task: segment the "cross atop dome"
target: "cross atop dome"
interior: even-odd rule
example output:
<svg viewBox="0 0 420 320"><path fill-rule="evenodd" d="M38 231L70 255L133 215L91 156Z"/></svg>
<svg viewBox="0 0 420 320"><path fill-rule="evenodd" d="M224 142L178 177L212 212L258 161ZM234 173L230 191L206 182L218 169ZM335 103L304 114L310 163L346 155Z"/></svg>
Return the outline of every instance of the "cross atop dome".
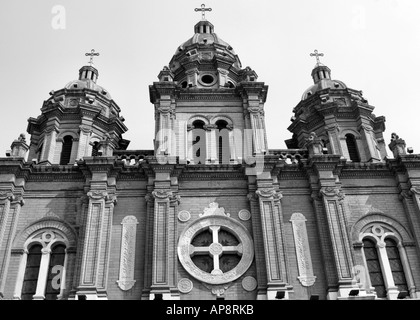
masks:
<svg viewBox="0 0 420 320"><path fill-rule="evenodd" d="M90 58L89 65L92 66L93 64L93 57L95 56L99 56L99 54L97 51L96 53L94 49L92 49L90 53L85 53L85 56L90 56Z"/></svg>
<svg viewBox="0 0 420 320"><path fill-rule="evenodd" d="M207 11L211 12L209 11L212 11L212 8L205 8L205 4L203 4L202 3L201 8L195 8L194 11L196 12L201 11L202 15L202 20L206 20L205 16L205 12Z"/></svg>
<svg viewBox="0 0 420 320"><path fill-rule="evenodd" d="M321 57L325 55L322 53L318 53L318 49L317 51L315 48L314 53L310 53L310 56L315 56L317 61L317 65L320 65L321 64L320 61L319 57L321 56Z"/></svg>

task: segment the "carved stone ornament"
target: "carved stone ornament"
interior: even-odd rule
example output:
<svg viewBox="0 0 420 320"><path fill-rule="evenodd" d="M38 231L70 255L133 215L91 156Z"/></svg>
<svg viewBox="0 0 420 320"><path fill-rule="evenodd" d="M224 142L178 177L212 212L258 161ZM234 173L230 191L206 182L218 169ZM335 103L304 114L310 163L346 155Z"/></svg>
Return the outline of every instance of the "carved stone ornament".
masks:
<svg viewBox="0 0 420 320"><path fill-rule="evenodd" d="M255 193L260 197L265 198L267 199L272 198L275 200L279 200L283 197L281 193L282 192L278 192L273 188L259 188Z"/></svg>
<svg viewBox="0 0 420 320"><path fill-rule="evenodd" d="M232 285L232 283L228 283L221 285L211 285L204 283L203 283L206 288L210 290L213 295L219 296L223 296L228 288Z"/></svg>
<svg viewBox="0 0 420 320"><path fill-rule="evenodd" d="M176 194L177 195L174 195L170 196L170 202L173 204L179 204L181 200L181 196Z"/></svg>
<svg viewBox="0 0 420 320"><path fill-rule="evenodd" d="M151 193L147 193L145 196L145 200L146 202L153 201L154 198Z"/></svg>
<svg viewBox="0 0 420 320"><path fill-rule="evenodd" d="M108 192L104 191L94 190L96 191L91 191L87 193L87 195L90 199L95 200L99 200L103 199L107 200L109 199L108 194Z"/></svg>
<svg viewBox="0 0 420 320"><path fill-rule="evenodd" d="M251 214L248 210L244 209L243 209L239 211L238 215L239 219L244 220L242 221L246 221L250 219L251 218Z"/></svg>
<svg viewBox="0 0 420 320"><path fill-rule="evenodd" d="M152 192L152 196L156 199L166 199L172 196L172 191L158 190L156 190Z"/></svg>
<svg viewBox="0 0 420 320"><path fill-rule="evenodd" d="M7 199L11 201L12 201L16 198L15 197L11 191L0 191L0 200L7 200Z"/></svg>
<svg viewBox="0 0 420 320"><path fill-rule="evenodd" d="M237 221L231 218L225 213L223 208L219 208L217 203L212 203L204 211L200 218L194 221L184 229L180 236L178 244L178 257L181 264L189 274L198 280L211 285L224 285L237 279L245 273L251 265L254 257L254 247L252 239L247 229ZM219 268L220 258L224 252L237 253L240 257L240 261L234 268L224 272ZM214 266L213 270L209 273L202 270L192 261L192 255L197 254L205 254L213 258ZM208 229L212 234L212 243L206 247L195 247L192 242L196 235ZM224 246L218 242L218 235L223 226L224 231L234 234L239 242L237 246Z"/></svg>
<svg viewBox="0 0 420 320"><path fill-rule="evenodd" d="M345 196L345 194L337 188L335 187L324 187L320 190L320 194L325 196L328 197L337 197L339 201L340 200L344 200Z"/></svg>
<svg viewBox="0 0 420 320"><path fill-rule="evenodd" d="M178 218L181 222L185 222L189 220L191 217L191 216L190 212L189 212L185 210L178 212Z"/></svg>
<svg viewBox="0 0 420 320"><path fill-rule="evenodd" d="M187 278L183 278L178 281L178 289L180 292L185 294L190 292L193 288L193 282Z"/></svg>
<svg viewBox="0 0 420 320"><path fill-rule="evenodd" d="M138 222L136 216L127 216L121 221L122 227L122 231L120 263L119 279L117 283L121 290L127 291L131 289L134 285L136 281L134 277L136 245L136 240L137 226Z"/></svg>
<svg viewBox="0 0 420 320"><path fill-rule="evenodd" d="M255 290L257 287L257 281L254 277L250 276L246 276L242 281L242 285L243 289L250 292Z"/></svg>
<svg viewBox="0 0 420 320"><path fill-rule="evenodd" d="M306 227L306 218L300 213L294 213L291 218L292 226L294 237L296 254L298 263L298 268L299 274L298 279L303 286L312 286L316 280L316 276L314 276L310 252L309 244Z"/></svg>
<svg viewBox="0 0 420 320"><path fill-rule="evenodd" d="M198 215L201 217L211 215L220 215L230 217L230 215L229 213L225 213L225 209L222 207L219 208L219 204L215 202L211 202L208 207L204 209L204 213Z"/></svg>

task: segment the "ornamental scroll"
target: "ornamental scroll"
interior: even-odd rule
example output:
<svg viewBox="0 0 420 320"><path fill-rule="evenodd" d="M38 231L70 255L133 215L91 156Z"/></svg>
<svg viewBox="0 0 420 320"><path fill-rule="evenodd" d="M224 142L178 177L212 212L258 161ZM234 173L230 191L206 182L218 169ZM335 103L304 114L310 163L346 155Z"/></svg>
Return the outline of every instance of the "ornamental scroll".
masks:
<svg viewBox="0 0 420 320"><path fill-rule="evenodd" d="M306 287L313 285L317 277L313 275L313 270L312 265L309 245L306 227L306 218L300 213L294 213L290 220L292 223L295 245L296 252L298 264L299 274L298 278L301 284Z"/></svg>
<svg viewBox="0 0 420 320"><path fill-rule="evenodd" d="M121 247L120 266L119 279L117 282L120 289L126 291L132 288L137 280L134 280L135 256L136 236L137 226L138 222L135 216L126 216L122 221L122 238Z"/></svg>

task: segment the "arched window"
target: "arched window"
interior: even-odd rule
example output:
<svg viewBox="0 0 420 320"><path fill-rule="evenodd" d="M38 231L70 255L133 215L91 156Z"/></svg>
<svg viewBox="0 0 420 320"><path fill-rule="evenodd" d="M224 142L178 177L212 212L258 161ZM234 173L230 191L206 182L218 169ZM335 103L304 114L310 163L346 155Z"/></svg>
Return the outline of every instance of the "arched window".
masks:
<svg viewBox="0 0 420 320"><path fill-rule="evenodd" d="M22 289L21 300L31 300L36 291L38 280L40 265L41 261L42 251L41 253L42 246L38 244L33 244L28 251L26 266L23 283Z"/></svg>
<svg viewBox="0 0 420 320"><path fill-rule="evenodd" d="M356 142L354 135L350 134L346 134L345 137L346 139L346 143L349 155L351 161L356 162L360 162L360 158Z"/></svg>
<svg viewBox="0 0 420 320"><path fill-rule="evenodd" d="M25 243L24 248L27 248L27 253L23 255L19 268L19 273L16 284L14 297L18 299L27 300L55 300L59 299L63 296L65 288L65 272L67 261L67 249L69 242L65 236L61 231L54 229L44 229L39 231L35 231L31 237Z"/></svg>
<svg viewBox="0 0 420 320"><path fill-rule="evenodd" d="M217 135L217 150L218 160L219 164L229 164L230 156L229 151L229 133L227 129L227 127L228 123L224 120L219 120L216 122L217 130L218 128Z"/></svg>
<svg viewBox="0 0 420 320"><path fill-rule="evenodd" d="M98 156L99 154L99 143L100 142L96 141L94 143L93 141L92 147L92 151L91 156Z"/></svg>
<svg viewBox="0 0 420 320"><path fill-rule="evenodd" d="M400 257L399 250L396 243L393 239L385 238L386 250L390 265L395 286L397 287L399 291L407 291L408 293L408 288L403 268L402 263Z"/></svg>
<svg viewBox="0 0 420 320"><path fill-rule="evenodd" d="M193 146L193 151L194 163L197 164L205 164L206 156L206 133L204 129L205 122L201 121L202 120L197 120L193 122L192 142Z"/></svg>
<svg viewBox="0 0 420 320"><path fill-rule="evenodd" d="M371 284L375 289L378 298L386 298L386 290L380 262L376 245L372 240L365 238L363 241L363 245L366 262L370 278Z"/></svg>
<svg viewBox="0 0 420 320"><path fill-rule="evenodd" d="M45 300L56 300L58 295L60 294L61 282L61 277L65 260L65 246L62 244L57 244L52 248L50 256L50 261L48 271L47 283L45 293Z"/></svg>
<svg viewBox="0 0 420 320"><path fill-rule="evenodd" d="M60 160L60 165L65 165L69 164L71 155L73 140L72 136L68 135L64 137L63 142L61 155Z"/></svg>

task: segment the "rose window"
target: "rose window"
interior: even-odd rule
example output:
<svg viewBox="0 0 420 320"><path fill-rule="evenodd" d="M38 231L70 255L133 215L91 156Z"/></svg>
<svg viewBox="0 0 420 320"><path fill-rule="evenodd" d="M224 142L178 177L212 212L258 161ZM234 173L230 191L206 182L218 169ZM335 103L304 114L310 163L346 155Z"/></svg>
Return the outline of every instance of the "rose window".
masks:
<svg viewBox="0 0 420 320"><path fill-rule="evenodd" d="M235 280L245 273L252 263L254 254L253 247L253 242L247 229L237 221L223 214L216 214L214 215L204 215L185 228L180 237L178 248L178 256L181 263L187 272L197 279L210 284L220 284L229 282Z"/></svg>

